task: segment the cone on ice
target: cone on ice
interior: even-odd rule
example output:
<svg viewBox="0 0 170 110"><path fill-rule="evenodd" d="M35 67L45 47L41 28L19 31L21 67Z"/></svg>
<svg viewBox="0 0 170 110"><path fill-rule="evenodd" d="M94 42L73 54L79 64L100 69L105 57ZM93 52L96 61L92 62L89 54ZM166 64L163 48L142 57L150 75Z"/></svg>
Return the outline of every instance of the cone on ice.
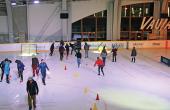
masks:
<svg viewBox="0 0 170 110"><path fill-rule="evenodd" d="M80 76L80 74L78 73L74 73L73 76L76 77L76 78Z"/></svg>
<svg viewBox="0 0 170 110"><path fill-rule="evenodd" d="M93 106L92 110L98 110L96 103L94 103Z"/></svg>
<svg viewBox="0 0 170 110"><path fill-rule="evenodd" d="M97 93L96 100L99 100L99 95Z"/></svg>
<svg viewBox="0 0 170 110"><path fill-rule="evenodd" d="M64 70L67 70L67 68L65 64Z"/></svg>
<svg viewBox="0 0 170 110"><path fill-rule="evenodd" d="M89 88L85 87L84 90L84 94L87 94L89 92Z"/></svg>

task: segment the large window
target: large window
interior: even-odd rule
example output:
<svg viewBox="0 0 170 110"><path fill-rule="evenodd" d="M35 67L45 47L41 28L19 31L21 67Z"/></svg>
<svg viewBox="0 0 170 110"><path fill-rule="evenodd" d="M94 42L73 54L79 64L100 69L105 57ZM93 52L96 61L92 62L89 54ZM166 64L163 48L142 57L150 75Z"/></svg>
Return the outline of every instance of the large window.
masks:
<svg viewBox="0 0 170 110"><path fill-rule="evenodd" d="M107 11L105 10L100 12L99 12L84 18L80 20L73 23L72 26L72 40L75 40L80 39L85 41L86 40L106 40L106 33L107 17Z"/></svg>
<svg viewBox="0 0 170 110"><path fill-rule="evenodd" d="M152 3L141 3L139 4L135 4L124 6L122 6L121 19L121 33L120 37L121 36L120 40L147 40L147 34L151 32L151 30L145 31L141 31L140 28L142 21L143 17L148 17L153 16L153 12L154 6L153 8L154 4Z"/></svg>

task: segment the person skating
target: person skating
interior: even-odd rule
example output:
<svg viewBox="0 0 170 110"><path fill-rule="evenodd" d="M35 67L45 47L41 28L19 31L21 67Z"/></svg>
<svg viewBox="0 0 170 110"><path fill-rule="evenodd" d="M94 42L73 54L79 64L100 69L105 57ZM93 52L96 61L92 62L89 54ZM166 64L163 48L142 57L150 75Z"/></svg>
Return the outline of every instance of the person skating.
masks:
<svg viewBox="0 0 170 110"><path fill-rule="evenodd" d="M64 41L62 39L60 42L60 45L64 46Z"/></svg>
<svg viewBox="0 0 170 110"><path fill-rule="evenodd" d="M101 71L104 77L104 73L103 70L104 64L103 60L98 57L97 58L96 62L95 60L94 68L97 64L98 68L98 75L100 75L100 71Z"/></svg>
<svg viewBox="0 0 170 110"><path fill-rule="evenodd" d="M2 82L4 74L5 61L6 60L1 61L0 66L0 67L2 71L1 75L0 79L1 77L0 82Z"/></svg>
<svg viewBox="0 0 170 110"><path fill-rule="evenodd" d="M85 52L85 58L88 58L88 54L89 48L90 46L85 42L84 48Z"/></svg>
<svg viewBox="0 0 170 110"><path fill-rule="evenodd" d="M46 85L45 81L46 75L46 69L49 70L49 69L46 63L43 59L41 59L41 63L39 64L39 68L41 72L42 76L42 81L44 85Z"/></svg>
<svg viewBox="0 0 170 110"><path fill-rule="evenodd" d="M136 58L135 57L137 56L137 52L135 47L134 46L131 52L131 55L132 59L131 57L131 62L134 62L135 64Z"/></svg>
<svg viewBox="0 0 170 110"><path fill-rule="evenodd" d="M20 78L20 82L23 82L23 74L24 68L25 66L21 60L16 60L15 63L17 63L18 75Z"/></svg>
<svg viewBox="0 0 170 110"><path fill-rule="evenodd" d="M116 62L117 50L118 49L113 47L112 50L112 62Z"/></svg>
<svg viewBox="0 0 170 110"><path fill-rule="evenodd" d="M2 74L2 69L0 67L0 78Z"/></svg>
<svg viewBox="0 0 170 110"><path fill-rule="evenodd" d="M66 59L68 59L69 53L69 45L67 44L65 45L66 51Z"/></svg>
<svg viewBox="0 0 170 110"><path fill-rule="evenodd" d="M34 78L30 77L29 76L27 83L26 89L28 94L28 102L29 110L32 110L32 103L35 110L36 107L36 95L38 95L39 91L39 89L36 81L32 79Z"/></svg>
<svg viewBox="0 0 170 110"><path fill-rule="evenodd" d="M39 75L39 67L38 69L39 65L39 60L38 59L34 54L32 60L32 65L33 77L35 77L35 73L38 77Z"/></svg>
<svg viewBox="0 0 170 110"><path fill-rule="evenodd" d="M48 55L52 56L54 51L55 46L53 45L56 43L53 42L50 47L50 54Z"/></svg>
<svg viewBox="0 0 170 110"><path fill-rule="evenodd" d="M104 45L102 52L101 51L101 56L104 64L105 65L107 54L107 52Z"/></svg>
<svg viewBox="0 0 170 110"><path fill-rule="evenodd" d="M71 56L74 50L74 44L70 43L69 44L71 48Z"/></svg>
<svg viewBox="0 0 170 110"><path fill-rule="evenodd" d="M60 57L60 61L64 60L63 59L65 49L63 45L60 45L59 49Z"/></svg>
<svg viewBox="0 0 170 110"><path fill-rule="evenodd" d="M77 51L75 55L77 58L78 69L80 67L82 55L79 49L78 52Z"/></svg>
<svg viewBox="0 0 170 110"><path fill-rule="evenodd" d="M5 60L4 69L4 73L6 76L6 81L9 85L10 82L9 81L10 67L10 63L12 63L12 61L6 58Z"/></svg>

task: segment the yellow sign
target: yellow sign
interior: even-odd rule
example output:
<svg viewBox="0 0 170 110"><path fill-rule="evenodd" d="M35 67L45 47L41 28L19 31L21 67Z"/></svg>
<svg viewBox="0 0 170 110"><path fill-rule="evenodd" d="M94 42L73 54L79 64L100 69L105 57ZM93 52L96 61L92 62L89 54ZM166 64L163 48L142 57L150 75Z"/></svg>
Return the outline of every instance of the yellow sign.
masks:
<svg viewBox="0 0 170 110"><path fill-rule="evenodd" d="M145 16L142 21L142 23L140 29L143 30L154 29L158 30L162 30L163 28L163 30L170 29L170 21L168 21L168 18L155 19L152 17L151 17L148 19L147 20Z"/></svg>

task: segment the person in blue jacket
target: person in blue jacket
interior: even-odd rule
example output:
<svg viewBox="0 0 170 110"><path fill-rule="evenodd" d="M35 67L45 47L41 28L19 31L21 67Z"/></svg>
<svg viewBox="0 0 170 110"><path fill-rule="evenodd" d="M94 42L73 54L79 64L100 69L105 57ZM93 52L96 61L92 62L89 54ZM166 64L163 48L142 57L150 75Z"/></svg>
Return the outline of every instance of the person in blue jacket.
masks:
<svg viewBox="0 0 170 110"><path fill-rule="evenodd" d="M46 75L46 69L49 70L48 66L47 65L44 60L45 59L41 59L41 63L39 64L39 68L41 72L42 76L42 81L44 85L46 85L45 81Z"/></svg>
<svg viewBox="0 0 170 110"><path fill-rule="evenodd" d="M6 76L6 81L9 85L9 80L10 68L10 63L12 63L12 61L6 58L5 60L4 67L4 73Z"/></svg>
<svg viewBox="0 0 170 110"><path fill-rule="evenodd" d="M21 60L16 60L15 63L17 63L18 75L21 79L20 82L23 82L23 74L24 68L25 66Z"/></svg>

